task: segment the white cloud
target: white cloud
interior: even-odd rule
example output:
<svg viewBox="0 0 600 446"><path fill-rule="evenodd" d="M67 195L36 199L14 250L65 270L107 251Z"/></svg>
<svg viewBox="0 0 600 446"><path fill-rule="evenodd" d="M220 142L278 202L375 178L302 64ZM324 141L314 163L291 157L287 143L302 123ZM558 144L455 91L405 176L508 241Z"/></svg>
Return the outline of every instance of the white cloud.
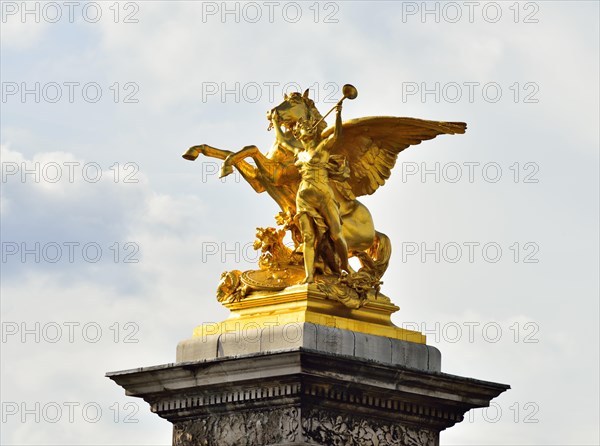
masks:
<svg viewBox="0 0 600 446"><path fill-rule="evenodd" d="M203 217L203 204L195 197L175 197L154 192L145 178L136 185L114 183L113 179L99 181L91 186L79 177L72 183L62 180L54 185L41 178L37 184L30 175L25 182L9 177L3 187L3 198L18 203L36 203L35 207L17 206L18 215L3 212L3 242L20 241L19 236L27 237L29 250L34 246L35 236L42 236L46 243L62 244L66 241L98 242L105 251L103 260L96 263L86 262L77 250L72 265L61 258L59 269L42 258L37 264L31 255L24 264L18 256L9 256L3 267L2 297L3 333L17 332L3 340L3 364L11 364L3 369L3 402L19 404L19 409L40 406L41 421L35 431L21 421L21 415L9 416L2 434L4 443L36 443L58 438L65 444L81 444L81 438L95 438L98 442L126 441L130 444L146 444L142 436L150 434L154 440L169 441L169 429L155 422L143 402L135 402L135 406L125 406L130 400L102 374L110 370L172 361L176 342L191 335L194 326L205 320L221 320L225 313L212 298L215 282L209 282L221 272L210 267L206 272L202 260L202 244L208 238L199 227ZM71 161L83 164L87 162L68 153L42 153L27 160L20 152L2 146L3 163L16 163L31 170L38 163ZM116 263L111 250L112 240L133 241L139 249L132 257L137 263L123 263L126 252L121 244L120 260ZM56 228L60 217L55 209L67 208L78 215L67 233L68 241L60 238L64 232ZM116 230L106 229L89 240L90 233L79 226L86 221L96 225L99 220L122 222ZM20 233L17 223L27 221L46 216L45 233ZM86 205L90 201L109 203L117 199L123 204L112 208L106 220L101 214L106 212L102 206L99 211ZM101 407L102 413L97 422L87 422L83 410L87 403L93 420L95 407ZM202 316L186 309L208 298ZM68 406L77 403L74 424L68 424ZM63 411L57 423L47 421L56 416L54 407L58 404ZM134 424L125 424L123 417L135 409ZM203 280L211 292L202 297ZM43 374L39 375L39 363L46 363ZM120 412L118 424L113 421L118 408ZM22 341L23 331L33 331ZM185 316L174 319L172 311ZM135 343L126 343L128 334Z"/></svg>
<svg viewBox="0 0 600 446"><path fill-rule="evenodd" d="M27 15L23 18L21 7L25 3L17 2L2 2L2 25L0 34L3 48L17 51L30 49L40 42L49 29L50 24L42 20L35 21L36 16L31 14ZM37 16L41 16L41 9ZM38 2L38 9L41 2Z"/></svg>

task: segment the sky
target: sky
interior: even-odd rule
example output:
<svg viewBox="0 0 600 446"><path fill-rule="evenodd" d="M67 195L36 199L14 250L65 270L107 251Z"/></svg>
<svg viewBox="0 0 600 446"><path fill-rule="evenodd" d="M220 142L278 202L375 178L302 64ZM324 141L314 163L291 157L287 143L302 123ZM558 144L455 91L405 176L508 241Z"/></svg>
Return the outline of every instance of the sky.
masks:
<svg viewBox="0 0 600 446"><path fill-rule="evenodd" d="M224 320L229 312L214 299L221 271L256 269L257 254L251 248L256 227L273 226L277 205L265 194L258 195L237 175L218 179L219 162L201 156L193 163L180 158L189 146L203 143L233 151L253 143L266 152L274 140L264 113L282 101L283 93L308 89L323 114L340 98L343 83L356 85L359 97L344 103L343 119L380 115L467 122L465 135L442 136L402 152L388 182L373 195L359 199L370 208L377 229L392 238L393 254L382 290L402 309L391 317L396 325L421 331L441 351L443 372L508 384L512 386L487 408L470 411L463 422L441 433L441 445L591 445L600 443L598 257L599 199L599 2L590 1L492 2L203 2L181 1L103 2L2 2L1 7L1 219L2 445L170 445L171 426L104 376L106 372L174 362L177 342L190 337L196 325Z"/></svg>

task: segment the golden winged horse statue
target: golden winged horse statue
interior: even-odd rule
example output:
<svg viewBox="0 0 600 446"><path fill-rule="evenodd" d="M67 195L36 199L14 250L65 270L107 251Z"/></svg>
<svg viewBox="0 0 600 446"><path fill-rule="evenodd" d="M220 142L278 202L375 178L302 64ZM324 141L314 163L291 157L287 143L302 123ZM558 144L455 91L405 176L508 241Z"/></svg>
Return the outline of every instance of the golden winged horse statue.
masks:
<svg viewBox="0 0 600 446"><path fill-rule="evenodd" d="M357 98L357 89L347 83L343 88L343 98L323 117L308 92L286 94L282 103L268 111L269 129L275 129L276 138L270 150L264 155L256 146L247 146L237 152L224 151L204 144L191 147L182 157L193 161L199 154L224 160L220 176L230 175L235 167L257 193L267 192L277 203L282 211L276 219L290 232L296 248L286 253L289 265L302 269L299 263L304 263L304 275L300 279L306 283L314 282L315 264L322 277L335 276L337 282L321 283L326 290L341 295L348 294L338 286L350 287L360 296L364 296L367 289L377 289L391 257L391 242L385 234L376 231L370 211L356 198L374 193L390 176L399 153L409 147L443 134L463 134L466 129L466 123L434 121L403 117L365 117L341 122L341 107L344 100ZM250 287L260 287L255 275L249 274L245 278L228 278L228 282L238 282ZM362 266L357 273L348 266L348 256L357 256ZM323 118L337 109L335 125L328 127ZM282 269L282 262L279 258L275 269ZM247 162L245 158L252 158L256 165ZM281 279L279 273L279 283L292 283ZM355 298L349 306L358 306ZM298 258L299 251L303 253L303 261ZM262 269L268 269L263 258ZM342 254L340 246L348 252ZM298 279L297 273L292 282Z"/></svg>

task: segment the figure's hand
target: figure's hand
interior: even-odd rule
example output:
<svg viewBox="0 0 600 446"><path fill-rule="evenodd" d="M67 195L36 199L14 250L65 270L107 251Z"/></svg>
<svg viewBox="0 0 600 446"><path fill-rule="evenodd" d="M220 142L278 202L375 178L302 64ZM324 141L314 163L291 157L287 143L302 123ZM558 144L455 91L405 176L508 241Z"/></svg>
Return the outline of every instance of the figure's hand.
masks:
<svg viewBox="0 0 600 446"><path fill-rule="evenodd" d="M341 113L342 109L342 103L338 103L336 106L336 113L339 114Z"/></svg>

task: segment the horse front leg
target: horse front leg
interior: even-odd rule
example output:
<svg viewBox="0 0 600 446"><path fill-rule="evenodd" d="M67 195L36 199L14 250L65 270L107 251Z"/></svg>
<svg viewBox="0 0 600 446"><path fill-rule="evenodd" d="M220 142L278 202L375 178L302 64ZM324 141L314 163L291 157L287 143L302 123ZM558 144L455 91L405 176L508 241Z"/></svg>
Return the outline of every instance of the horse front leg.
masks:
<svg viewBox="0 0 600 446"><path fill-rule="evenodd" d="M239 161L235 166L243 177L257 193L263 193L266 189L261 178L259 178L258 172L256 168L248 162L244 161Z"/></svg>
<svg viewBox="0 0 600 446"><path fill-rule="evenodd" d="M260 152L258 148L253 145L243 147L240 151L231 154L226 157L224 162L221 168L220 177L222 178L233 173L233 167L238 163L248 157L251 157L256 154Z"/></svg>
<svg viewBox="0 0 600 446"><path fill-rule="evenodd" d="M234 152L223 150L212 147L205 144L200 145L192 146L181 156L187 160L194 161L201 154L210 157L220 159L225 159Z"/></svg>
<svg viewBox="0 0 600 446"><path fill-rule="evenodd" d="M205 156L224 160L229 156L233 154L234 152L227 150L221 150L205 144L193 146L181 156L185 159L193 161L201 154ZM253 166L245 161L237 162L236 167L242 176L258 194L265 191L264 187L257 177L257 169Z"/></svg>

